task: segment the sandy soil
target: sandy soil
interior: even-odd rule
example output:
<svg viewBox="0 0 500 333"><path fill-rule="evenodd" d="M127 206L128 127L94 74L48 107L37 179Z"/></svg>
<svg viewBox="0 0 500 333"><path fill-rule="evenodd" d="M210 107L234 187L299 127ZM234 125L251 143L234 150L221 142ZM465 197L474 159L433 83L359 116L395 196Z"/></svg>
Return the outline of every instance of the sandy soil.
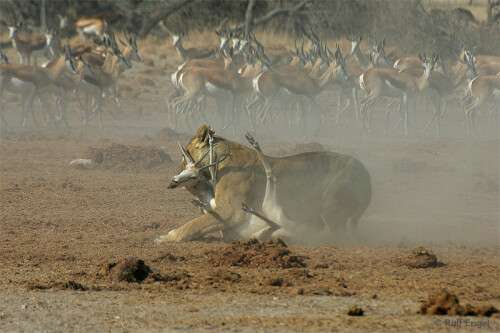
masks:
<svg viewBox="0 0 500 333"><path fill-rule="evenodd" d="M365 164L372 177L373 200L360 222L358 238L326 246L285 248L303 264L286 269L271 257L269 265L233 265L221 259L221 254L240 253L214 235L198 242L155 244L153 240L199 215L199 210L190 203L190 195L182 189L167 190L169 179L178 171L181 159L176 140L185 144L190 136L166 131L165 97L168 93L168 75L174 67L159 51L151 56L155 64L136 64L120 83L122 113L114 118L105 113L103 129L93 123L85 128L81 126L78 113L70 111L71 128L37 127L2 129L0 147L0 331L127 331L204 330L208 329L250 331L258 329L282 331L296 330L319 331L410 331L457 330L444 324L445 319L456 320L454 316L422 316L417 312L430 295L444 288L458 296L461 303L500 307L499 262L499 142L496 133L467 139L460 129L459 112L448 111L443 122L444 134L441 139L432 132L404 137L399 129L390 136L382 136L383 113L376 114L374 136L366 137L354 124L340 129L327 122L316 140L326 149L353 155ZM293 153L303 139L298 130L278 129L257 134L263 150L273 156ZM141 260L151 269L143 281L119 281L111 266L129 256ZM429 268L411 268L403 264L404 259L419 244L437 255L438 264ZM87 168L69 166L71 160L88 156L92 152L101 151L104 160L101 164ZM20 121L19 107L10 100L6 116L14 125ZM500 331L499 318L468 318L474 321L489 320L483 331ZM320 101L331 108L335 101L333 92L320 95ZM356 304L364 310L364 316L347 316L347 310ZM236 133L218 133L244 143L242 128ZM430 114L423 111L417 119L419 129ZM153 87L144 83L148 77L154 77ZM462 327L463 332L474 328Z"/></svg>

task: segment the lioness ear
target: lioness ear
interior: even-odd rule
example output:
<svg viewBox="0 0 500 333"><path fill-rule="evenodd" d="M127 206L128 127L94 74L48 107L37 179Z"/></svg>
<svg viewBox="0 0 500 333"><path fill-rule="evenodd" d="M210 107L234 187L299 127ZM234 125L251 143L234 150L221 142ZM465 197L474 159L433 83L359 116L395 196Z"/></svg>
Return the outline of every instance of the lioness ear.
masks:
<svg viewBox="0 0 500 333"><path fill-rule="evenodd" d="M195 147L199 148L204 146L208 143L210 130L211 130L209 125L202 125L198 130L196 135L194 139L195 143Z"/></svg>

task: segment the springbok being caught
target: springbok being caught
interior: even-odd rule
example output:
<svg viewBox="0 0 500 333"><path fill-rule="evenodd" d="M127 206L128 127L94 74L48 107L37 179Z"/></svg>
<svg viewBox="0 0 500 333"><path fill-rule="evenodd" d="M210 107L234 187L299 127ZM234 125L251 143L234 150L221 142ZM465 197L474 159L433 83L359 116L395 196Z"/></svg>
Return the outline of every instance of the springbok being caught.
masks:
<svg viewBox="0 0 500 333"><path fill-rule="evenodd" d="M203 201L203 206L210 206L210 211L161 237L157 238L155 242L172 241L187 241L199 239L209 232L222 231L224 240L245 239L256 236L263 238L284 234L291 243L305 243L330 242L336 237L342 237L347 224L352 228L352 235L356 234L356 226L371 200L371 186L369 173L359 161L347 155L325 152L313 152L278 158L263 156L260 152L215 135L210 141L212 130L205 124L182 151L183 159L179 175L173 177L169 188L183 187ZM216 186L212 187L208 170L211 165L216 168ZM266 221L248 212L262 209ZM212 163L205 161L207 156L213 154ZM248 139L252 144L253 140L249 135Z"/></svg>

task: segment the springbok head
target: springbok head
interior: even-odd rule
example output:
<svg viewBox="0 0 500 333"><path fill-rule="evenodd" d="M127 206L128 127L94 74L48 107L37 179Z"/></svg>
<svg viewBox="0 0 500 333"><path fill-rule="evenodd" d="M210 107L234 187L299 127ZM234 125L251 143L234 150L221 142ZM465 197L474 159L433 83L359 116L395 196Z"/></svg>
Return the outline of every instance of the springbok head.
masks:
<svg viewBox="0 0 500 333"><path fill-rule="evenodd" d="M471 53L467 52L465 52L464 55L464 63L465 63L467 67L466 74L467 79L471 80L478 76L476 69L474 58L474 57Z"/></svg>
<svg viewBox="0 0 500 333"><path fill-rule="evenodd" d="M215 29L215 33L217 34L220 39L220 45L219 47L221 51L226 52L228 51L229 44L229 40L231 36L226 25L224 24L226 23L228 19L226 18L221 21L221 22L218 29Z"/></svg>
<svg viewBox="0 0 500 333"><path fill-rule="evenodd" d="M128 30L126 29L124 33L126 39L128 44L131 48L131 50L130 59L134 61L138 62L142 61L138 53L138 48L136 40L137 38L137 34L133 34L135 35L133 37L128 34ZM127 45L124 42L120 40L121 44L125 46Z"/></svg>
<svg viewBox="0 0 500 333"><path fill-rule="evenodd" d="M224 161L228 156L226 153L221 156L213 163L200 167L200 164L210 152L208 148L199 160L195 162L191 155L178 143L183 155L184 159L185 166L183 170L177 175L176 175L171 179L171 183L168 188L174 188L182 184L183 187L188 187L197 180L201 172L209 167L214 166Z"/></svg>
<svg viewBox="0 0 500 333"><path fill-rule="evenodd" d="M21 21L19 24L14 25L10 25L8 26L9 30L9 39L13 39L21 28L23 24Z"/></svg>
<svg viewBox="0 0 500 333"><path fill-rule="evenodd" d="M422 56L419 51L419 57L424 67L424 71L426 79L429 80L431 79L434 69L435 65L439 58L439 54L433 53L430 59L427 59L425 52L423 56Z"/></svg>
<svg viewBox="0 0 500 333"><path fill-rule="evenodd" d="M350 79L351 76L346 66L345 62L345 58L342 54L338 43L336 46L336 51L334 55L335 59L335 65L337 73L337 75L343 75L343 77L346 81Z"/></svg>
<svg viewBox="0 0 500 333"><path fill-rule="evenodd" d="M110 53L111 54L116 56L117 57L120 69L123 70L132 68L132 63L123 55L116 42L116 40L114 34L110 33L106 41L108 45L107 46L111 48Z"/></svg>
<svg viewBox="0 0 500 333"><path fill-rule="evenodd" d="M351 44L351 49L350 54L353 55L358 51L361 43L362 39L361 35L357 35L359 36L355 39L349 39L349 40Z"/></svg>
<svg viewBox="0 0 500 333"><path fill-rule="evenodd" d="M240 36L235 32L231 34L230 35L232 44L232 48L235 50L239 50L240 44Z"/></svg>
<svg viewBox="0 0 500 333"><path fill-rule="evenodd" d="M79 74L80 72L78 68L78 60L70 55L70 48L69 43L65 45L64 50L64 58L68 72L72 74Z"/></svg>
<svg viewBox="0 0 500 333"><path fill-rule="evenodd" d="M68 20L67 16L63 16L59 14L57 14L57 16L59 19L59 29L62 30L66 29L68 26Z"/></svg>
<svg viewBox="0 0 500 333"><path fill-rule="evenodd" d="M186 34L185 31L180 32L175 34L172 34L173 42L173 47L176 48L180 46L182 41L182 39L185 35Z"/></svg>
<svg viewBox="0 0 500 333"><path fill-rule="evenodd" d="M371 51L371 57L370 57L375 68L376 67L393 67L392 63L388 58L385 52L386 38L386 36L384 36L383 40L379 42L375 36L373 40L374 41L370 41L372 53Z"/></svg>

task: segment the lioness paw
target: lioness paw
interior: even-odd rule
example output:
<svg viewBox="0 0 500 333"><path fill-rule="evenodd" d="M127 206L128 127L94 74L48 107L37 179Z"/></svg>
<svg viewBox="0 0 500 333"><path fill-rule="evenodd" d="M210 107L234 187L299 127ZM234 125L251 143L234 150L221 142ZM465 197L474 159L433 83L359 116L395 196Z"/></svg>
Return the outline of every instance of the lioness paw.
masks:
<svg viewBox="0 0 500 333"><path fill-rule="evenodd" d="M161 243L171 241L179 241L176 236L175 229L174 229L170 231L169 231L167 235L163 235L155 239L154 242L158 244L159 243Z"/></svg>

